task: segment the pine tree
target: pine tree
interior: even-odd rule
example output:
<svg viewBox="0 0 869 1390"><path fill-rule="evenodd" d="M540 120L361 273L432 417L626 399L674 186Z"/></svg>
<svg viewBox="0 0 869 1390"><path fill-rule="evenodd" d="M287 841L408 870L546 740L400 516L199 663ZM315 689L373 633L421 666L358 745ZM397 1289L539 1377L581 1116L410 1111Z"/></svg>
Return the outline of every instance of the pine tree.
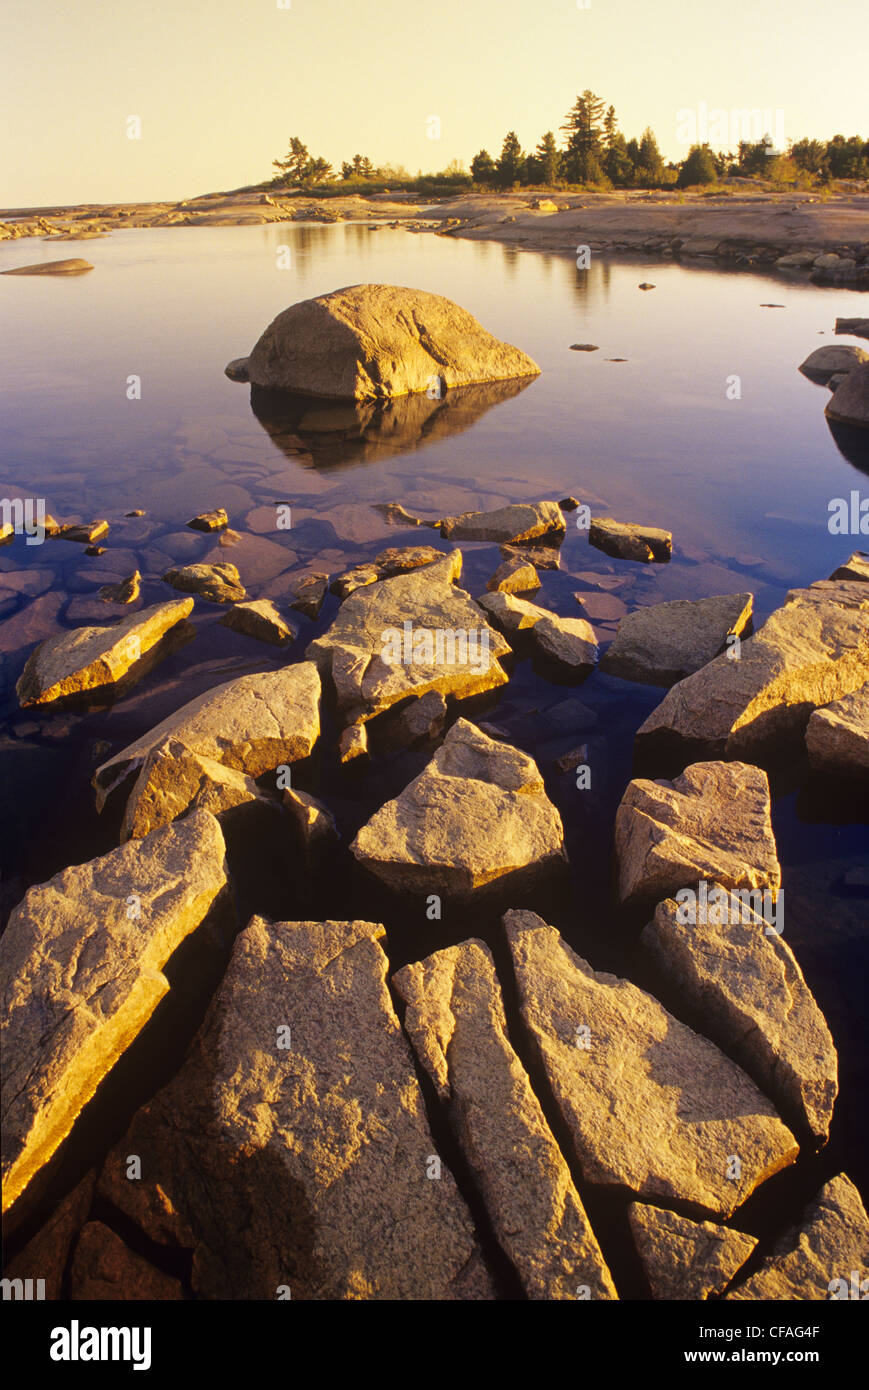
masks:
<svg viewBox="0 0 869 1390"><path fill-rule="evenodd" d="M514 131L510 131L504 139L501 155L497 163L498 181L504 188L520 181L525 158L518 137Z"/></svg>
<svg viewBox="0 0 869 1390"><path fill-rule="evenodd" d="M297 181L303 177L309 163L309 153L306 147L298 137L291 137L287 154L283 160L274 160L273 165L287 181L293 180Z"/></svg>
<svg viewBox="0 0 869 1390"><path fill-rule="evenodd" d="M473 181L482 185L491 186L496 182L497 168L487 150L483 149L471 161L470 170Z"/></svg>
<svg viewBox="0 0 869 1390"><path fill-rule="evenodd" d="M664 167L664 162L654 134L648 126L643 133L639 146L637 168L636 173L638 182L649 187L660 185L663 179Z"/></svg>
<svg viewBox="0 0 869 1390"><path fill-rule="evenodd" d="M560 178L561 172L562 155L557 147L554 133L550 131L543 136L537 147L533 157L533 164L532 177L534 181L539 181L548 186L556 184Z"/></svg>
<svg viewBox="0 0 869 1390"><path fill-rule="evenodd" d="M587 88L577 99L566 119L566 123L561 129L567 136L567 149L565 161L567 176L570 182L593 182L602 175L600 160L603 153L603 131L604 101Z"/></svg>

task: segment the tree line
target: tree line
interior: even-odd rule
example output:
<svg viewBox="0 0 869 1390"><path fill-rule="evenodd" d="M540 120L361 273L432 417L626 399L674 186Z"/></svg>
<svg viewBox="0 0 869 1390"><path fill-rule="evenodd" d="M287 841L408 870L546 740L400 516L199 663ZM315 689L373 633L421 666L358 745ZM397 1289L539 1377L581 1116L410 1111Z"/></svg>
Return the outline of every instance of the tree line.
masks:
<svg viewBox="0 0 869 1390"><path fill-rule="evenodd" d="M342 164L339 176L327 159L312 156L299 137L291 137L286 156L272 162L276 172L272 187L302 187L380 181L426 185L445 183L507 189L519 186L621 188L687 187L714 184L732 175L810 186L836 179L869 179L869 141L838 135L825 142L806 138L791 144L786 152L775 151L770 135L758 141L740 141L736 152L716 152L707 144L691 146L681 163L665 162L652 129L647 127L638 139L623 136L613 107L587 88L576 100L558 133L564 138L560 144L552 130L545 133L534 150L525 153L515 131L508 131L497 159L484 148L472 158L469 174L457 160L439 174L413 177L401 166L375 166L368 157L356 154Z"/></svg>

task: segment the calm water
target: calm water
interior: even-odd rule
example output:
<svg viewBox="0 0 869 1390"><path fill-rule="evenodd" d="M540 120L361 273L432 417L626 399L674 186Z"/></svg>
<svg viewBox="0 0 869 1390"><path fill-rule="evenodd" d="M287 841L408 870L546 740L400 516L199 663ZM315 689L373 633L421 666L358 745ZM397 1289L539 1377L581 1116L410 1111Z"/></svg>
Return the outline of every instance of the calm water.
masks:
<svg viewBox="0 0 869 1390"><path fill-rule="evenodd" d="M60 627L112 616L93 607L94 583L141 568L145 603L170 597L159 576L168 565L214 555L237 564L251 597L261 597L288 566L338 570L388 545L418 541L421 533L387 527L369 505L394 499L427 516L572 493L605 514L667 527L675 533L672 564L642 568L610 560L569 530L559 572L545 572L539 601L572 616L581 572L627 576L626 605L751 590L761 618L780 603L788 588L824 577L864 540L828 534L829 499L869 490L869 462L844 457L824 421L826 390L802 378L796 367L813 348L832 341L835 316L865 312L865 300L851 292L666 264L601 263L579 273L571 261L489 245L341 225L130 230L61 248L30 242L0 246L0 268L80 253L96 266L92 274L68 280L3 278L3 496L41 496L56 517L110 518L109 554L91 559L65 541L28 548L20 537L0 552L0 740L6 768L1 857L7 908L31 882L116 844L116 822L96 821L86 783L95 762L192 696L238 671L278 664L284 658L216 625L221 610L198 604L197 640L167 659L113 710L45 715L18 712L11 689L34 642ZM283 429L252 414L249 390L222 375L227 360L246 354L275 313L297 300L360 281L385 281L446 294L538 361L543 375L527 384L433 404L417 399L367 419L347 407L308 409ZM664 693L594 674L578 692L550 685L523 662L488 714L538 757L568 830L574 897L553 910L566 934L599 966L629 968L630 950L610 924L609 856L612 816L631 773L632 733ZM834 1140L803 1186L843 1166L866 1188L866 1145L858 1098L864 1084L867 897L843 881L847 870L869 862L865 813L842 794L823 804L784 777L775 781L775 825L785 876L786 932L831 1022L842 1061L842 1092ZM412 755L357 784L323 764L317 782L348 834L417 769ZM243 540L224 551L183 527L194 512L224 505ZM595 790L581 794L553 769L553 757L587 741ZM468 933L462 920L429 941L387 920L396 962ZM466 585L479 593L499 559L495 547L465 547ZM353 897L336 886L327 907L371 915L354 882ZM292 504L292 530L275 531L275 501ZM305 624L302 640L326 627L338 605L330 598L318 625ZM740 378L741 400L727 399L728 378ZM141 400L126 399L131 376L141 380ZM570 352L574 341L600 345L596 353ZM291 268L277 268L282 246L291 248ZM588 714L556 707L580 698ZM145 519L122 520L132 508L145 508Z"/></svg>

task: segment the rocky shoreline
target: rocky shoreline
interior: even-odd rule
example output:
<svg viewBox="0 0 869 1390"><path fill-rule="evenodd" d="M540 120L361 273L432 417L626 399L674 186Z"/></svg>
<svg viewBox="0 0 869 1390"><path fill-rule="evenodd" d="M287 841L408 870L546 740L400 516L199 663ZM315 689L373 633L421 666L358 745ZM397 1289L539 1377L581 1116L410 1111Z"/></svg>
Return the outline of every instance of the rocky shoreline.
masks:
<svg viewBox="0 0 869 1390"><path fill-rule="evenodd" d="M416 232L497 241L522 249L575 256L583 246L590 255L620 255L746 270L772 270L792 280L869 289L869 192L844 192L823 196L803 192L773 193L742 189L721 194L648 192L563 194L474 193L427 203L420 195L316 196L253 192L212 194L178 202L0 210L0 241L36 237L60 243L101 237L119 229L140 227L261 225L299 221L313 222L368 221L374 229L384 225Z"/></svg>

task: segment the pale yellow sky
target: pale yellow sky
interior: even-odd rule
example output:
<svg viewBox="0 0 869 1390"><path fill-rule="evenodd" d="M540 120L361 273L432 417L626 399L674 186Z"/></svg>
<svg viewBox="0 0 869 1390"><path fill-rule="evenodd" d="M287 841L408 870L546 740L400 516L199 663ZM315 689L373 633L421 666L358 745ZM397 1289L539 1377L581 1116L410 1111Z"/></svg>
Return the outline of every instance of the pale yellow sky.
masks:
<svg viewBox="0 0 869 1390"><path fill-rule="evenodd" d="M293 133L337 167L355 153L432 172L457 158L467 163L483 145L495 156L508 129L515 128L525 148L533 147L548 128L557 130L578 92L588 86L614 105L628 137L650 123L667 158L683 158L690 111L702 140L702 111L752 112L778 139L869 133L866 69L869 52L869 2L860 0L589 0L515 0L255 0L31 0L7 2L3 16L1 206L178 198L263 180ZM141 139L128 139L129 117L140 118ZM737 136L742 118L729 122Z"/></svg>

